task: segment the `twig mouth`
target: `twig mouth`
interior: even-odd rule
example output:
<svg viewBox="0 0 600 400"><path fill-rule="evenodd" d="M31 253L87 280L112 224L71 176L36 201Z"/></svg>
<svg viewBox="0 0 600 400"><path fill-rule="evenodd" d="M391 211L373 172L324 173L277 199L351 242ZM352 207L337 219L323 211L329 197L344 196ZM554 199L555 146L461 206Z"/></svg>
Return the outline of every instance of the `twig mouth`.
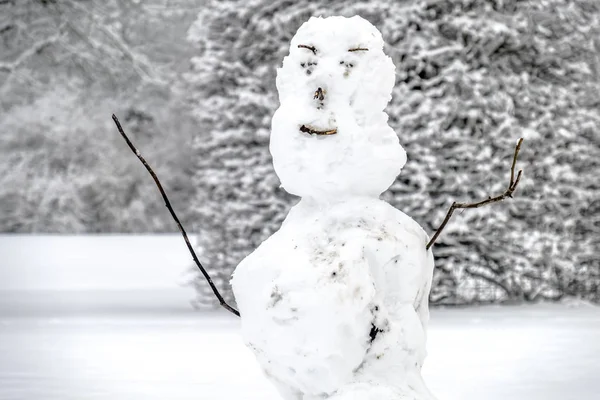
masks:
<svg viewBox="0 0 600 400"><path fill-rule="evenodd" d="M319 130L312 127L305 125L300 126L300 131L312 135L323 135L327 136L328 135L332 135L337 133L337 128L332 129L328 130Z"/></svg>

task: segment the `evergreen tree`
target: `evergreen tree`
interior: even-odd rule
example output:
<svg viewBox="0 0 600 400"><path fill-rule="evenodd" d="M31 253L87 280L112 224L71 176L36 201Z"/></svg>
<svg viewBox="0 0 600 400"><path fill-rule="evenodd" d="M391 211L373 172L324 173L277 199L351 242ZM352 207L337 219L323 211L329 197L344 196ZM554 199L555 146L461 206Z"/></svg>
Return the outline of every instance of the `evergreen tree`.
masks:
<svg viewBox="0 0 600 400"><path fill-rule="evenodd" d="M487 208L458 212L434 248L437 266L432 302L449 304L562 297L567 294L598 300L600 235L600 185L596 177L600 161L600 114L598 110L600 7L594 0L519 1L515 0L441 0L357 3L346 1L297 2L256 0L242 1L210 1L189 30L189 37L200 49L186 78L200 131L194 145L198 171L193 180L199 191L196 213L207 263L224 291L231 271L239 261L276 230L294 200L279 189L268 152L269 120L278 105L274 71L288 51L289 41L299 26L312 15L362 15L381 30L397 69L397 82L388 111L391 123L408 153L409 162L384 198L422 224L431 234L437 228L452 201L478 200L503 192L508 184L511 158L518 137L526 138L518 165L525 173L514 199Z"/></svg>
<svg viewBox="0 0 600 400"><path fill-rule="evenodd" d="M424 2L407 17L406 27L394 46L399 50L401 79L398 92L407 101L392 104L390 113L398 123L398 131L413 138L407 140L408 151L414 158L392 189L390 196L411 214L434 230L452 199L481 199L503 191L507 184L510 156L515 138L522 136L527 140L519 165L526 172L515 199L493 207L466 211L455 218L436 247L439 284L433 294L433 301L459 302L518 299L555 298L576 292L597 300L598 264L579 255L598 251L598 226L579 227L600 189L593 177L600 149L593 143L600 131L597 107L583 100L598 92L598 62L594 39L598 37L599 6L590 1L555 1L547 2L515 1L444 1ZM582 276L590 277L597 287L584 288ZM581 290L566 291L564 279ZM415 203L415 191L420 193Z"/></svg>

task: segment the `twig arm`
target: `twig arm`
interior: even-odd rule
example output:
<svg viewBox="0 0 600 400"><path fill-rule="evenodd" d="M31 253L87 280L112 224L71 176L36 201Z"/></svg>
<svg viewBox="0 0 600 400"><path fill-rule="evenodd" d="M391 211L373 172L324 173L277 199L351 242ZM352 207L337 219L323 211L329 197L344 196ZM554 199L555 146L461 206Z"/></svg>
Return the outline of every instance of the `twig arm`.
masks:
<svg viewBox="0 0 600 400"><path fill-rule="evenodd" d="M213 282L210 276L199 260L189 240L185 230L172 207L168 198L157 176L141 154L125 133L117 117L113 113L112 118L116 125L119 132L131 150L141 162L152 177L172 217L175 221L183 237L195 263L202 274L210 286L214 294L217 298L221 306L230 312L237 316L240 316L239 312L228 304L224 299Z"/></svg>
<svg viewBox="0 0 600 400"><path fill-rule="evenodd" d="M486 199L478 202L470 203L461 203L453 202L446 215L442 223L425 247L428 251L438 238L450 219L454 211L457 209L478 208L489 204L501 201L508 197L511 198L519 183L522 175L522 170L519 170L515 179L515 169L518 156L524 138L520 138L517 143L514 153L510 173L510 181L508 187L504 193L494 197L489 197Z"/></svg>
<svg viewBox="0 0 600 400"><path fill-rule="evenodd" d="M446 225L450 219L454 211L457 207L456 208L457 203L453 202L451 206L448 210L446 215L442 223L436 231L434 235L427 244L426 246L426 250L429 250L430 248L437 239Z"/></svg>

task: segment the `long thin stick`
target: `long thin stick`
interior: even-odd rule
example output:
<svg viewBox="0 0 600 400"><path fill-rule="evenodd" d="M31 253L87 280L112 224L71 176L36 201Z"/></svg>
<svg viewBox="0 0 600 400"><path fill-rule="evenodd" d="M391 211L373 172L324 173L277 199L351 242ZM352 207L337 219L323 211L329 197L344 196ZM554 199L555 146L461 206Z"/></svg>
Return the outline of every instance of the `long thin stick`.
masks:
<svg viewBox="0 0 600 400"><path fill-rule="evenodd" d="M491 203L501 201L508 197L512 198L512 195L516 189L522 175L522 170L519 170L515 180L515 168L518 155L524 138L520 138L517 143L515 149L510 172L510 179L509 184L505 192L495 197L488 197L488 199L473 203L461 203L453 202L446 215L442 223L437 230L434 235L428 243L425 249L429 250L439 236L451 217L454 211L457 209L476 208L484 206Z"/></svg>
<svg viewBox="0 0 600 400"><path fill-rule="evenodd" d="M220 305L230 312L239 317L240 315L239 311L228 305L214 284L210 276L200 262L189 240L186 232L173 209L167 196L157 176L136 147L133 144L125 133L117 117L113 113L112 118L116 125L119 132L126 142L129 147L141 162L152 177L161 194L166 206L177 225L183 237L195 263L209 284L214 294L219 301Z"/></svg>

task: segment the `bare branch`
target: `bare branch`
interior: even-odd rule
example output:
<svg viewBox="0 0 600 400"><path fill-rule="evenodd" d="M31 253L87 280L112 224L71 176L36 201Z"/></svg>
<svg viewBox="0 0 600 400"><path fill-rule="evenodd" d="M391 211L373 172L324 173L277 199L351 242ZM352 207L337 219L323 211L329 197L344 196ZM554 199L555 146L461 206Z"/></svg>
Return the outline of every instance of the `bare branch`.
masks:
<svg viewBox="0 0 600 400"><path fill-rule="evenodd" d="M219 301L220 305L230 312L237 316L241 314L235 309L226 303L226 302L216 287L207 271L200 262L189 240L186 232L171 206L170 202L157 176L149 165L139 151L130 140L125 133L117 117L113 113L112 118L116 125L119 132L124 139L131 150L141 162L152 177L156 185L159 190L167 208L175 221L183 237L195 263L209 284L214 294Z"/></svg>
<svg viewBox="0 0 600 400"><path fill-rule="evenodd" d="M511 167L511 172L509 185L507 190L511 190L511 186L512 187L517 185L521 175L522 171L520 170L518 173L516 182L515 183L514 176L515 168L518 156L523 140L521 137L518 141L514 152L513 159Z"/></svg>
<svg viewBox="0 0 600 400"><path fill-rule="evenodd" d="M477 208L493 203L501 201L508 197L512 198L512 196L517 187L522 175L522 170L519 170L515 180L515 168L518 156L523 140L523 138L520 138L517 143L514 153L510 173L510 181L508 187L504 193L494 197L488 197L487 199L473 203L461 203L453 202L446 215L442 223L426 246L428 251L435 242L450 219L453 213L456 209Z"/></svg>

